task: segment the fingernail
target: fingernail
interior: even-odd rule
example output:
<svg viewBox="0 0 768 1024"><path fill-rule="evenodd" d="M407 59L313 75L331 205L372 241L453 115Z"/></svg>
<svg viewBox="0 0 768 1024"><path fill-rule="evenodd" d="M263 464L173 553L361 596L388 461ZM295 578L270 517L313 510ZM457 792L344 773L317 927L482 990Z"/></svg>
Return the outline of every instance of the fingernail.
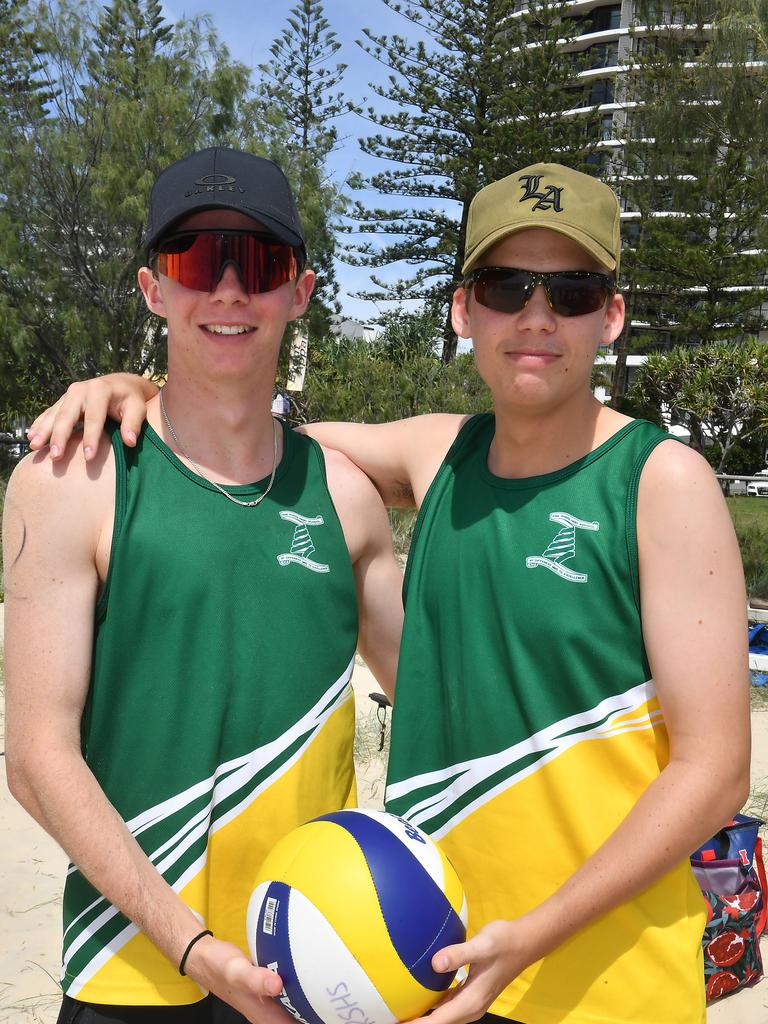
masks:
<svg viewBox="0 0 768 1024"><path fill-rule="evenodd" d="M89 446L85 446L84 449L84 454L86 459L90 459L92 457L93 453L93 449Z"/></svg>
<svg viewBox="0 0 768 1024"><path fill-rule="evenodd" d="M60 454L60 450L58 446L52 444L50 447L50 454L54 459Z"/></svg>
<svg viewBox="0 0 768 1024"><path fill-rule="evenodd" d="M446 958L441 956L437 956L434 962L434 969L437 971L442 971L446 970L448 966L448 962Z"/></svg>
<svg viewBox="0 0 768 1024"><path fill-rule="evenodd" d="M131 444L135 444L137 440L136 434L132 431L127 431L126 436L126 440L130 442Z"/></svg>

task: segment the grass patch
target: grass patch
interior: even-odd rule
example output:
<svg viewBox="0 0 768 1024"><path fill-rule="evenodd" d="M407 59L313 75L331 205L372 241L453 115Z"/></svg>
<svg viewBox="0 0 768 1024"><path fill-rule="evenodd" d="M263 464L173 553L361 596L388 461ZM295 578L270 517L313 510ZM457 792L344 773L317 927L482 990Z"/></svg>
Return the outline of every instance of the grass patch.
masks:
<svg viewBox="0 0 768 1024"><path fill-rule="evenodd" d="M416 509L401 509L389 508L388 512L396 556L403 562L407 559L417 514Z"/></svg>
<svg viewBox="0 0 768 1024"><path fill-rule="evenodd" d="M736 527L760 526L768 528L768 499L758 498L750 498L742 496L726 497L726 502Z"/></svg>
<svg viewBox="0 0 768 1024"><path fill-rule="evenodd" d="M768 597L768 500L758 498L732 497L726 500L734 525L741 553L748 596Z"/></svg>

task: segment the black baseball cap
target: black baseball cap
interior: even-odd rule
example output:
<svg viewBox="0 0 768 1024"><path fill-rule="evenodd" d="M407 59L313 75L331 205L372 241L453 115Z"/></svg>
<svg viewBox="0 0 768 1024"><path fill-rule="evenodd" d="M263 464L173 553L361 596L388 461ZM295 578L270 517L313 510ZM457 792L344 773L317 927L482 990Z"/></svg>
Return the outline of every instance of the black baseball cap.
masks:
<svg viewBox="0 0 768 1024"><path fill-rule="evenodd" d="M285 174L273 161L249 153L222 147L213 147L191 154L173 163L161 172L151 189L144 244L149 252L177 221L190 214L205 209L230 209L239 211L257 220L280 241L305 253L305 237L294 198Z"/></svg>

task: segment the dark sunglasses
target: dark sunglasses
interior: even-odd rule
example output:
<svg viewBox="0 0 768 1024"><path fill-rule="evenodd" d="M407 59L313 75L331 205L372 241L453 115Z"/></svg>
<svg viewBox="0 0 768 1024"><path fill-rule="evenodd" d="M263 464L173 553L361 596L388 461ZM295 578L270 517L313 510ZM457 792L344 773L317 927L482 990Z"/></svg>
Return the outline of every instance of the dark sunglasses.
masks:
<svg viewBox="0 0 768 1024"><path fill-rule="evenodd" d="M617 291L616 284L611 276L598 273L582 271L536 272L510 267L480 267L470 272L463 283L466 288L473 287L474 298L482 305L495 311L510 314L520 312L529 301L537 285L543 285L549 306L556 314L566 317L579 316L595 312L605 305L609 297Z"/></svg>
<svg viewBox="0 0 768 1024"><path fill-rule="evenodd" d="M150 264L154 270L190 289L207 292L215 290L227 266L233 265L246 292L253 294L271 291L296 278L302 268L294 248L262 233L249 231L201 230L174 234L160 241L156 249L150 253Z"/></svg>

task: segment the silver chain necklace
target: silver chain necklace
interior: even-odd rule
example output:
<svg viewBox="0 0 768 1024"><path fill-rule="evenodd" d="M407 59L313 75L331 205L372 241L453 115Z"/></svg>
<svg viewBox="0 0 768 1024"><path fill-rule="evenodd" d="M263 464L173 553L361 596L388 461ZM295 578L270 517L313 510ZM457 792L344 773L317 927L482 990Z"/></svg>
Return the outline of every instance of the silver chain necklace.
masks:
<svg viewBox="0 0 768 1024"><path fill-rule="evenodd" d="M273 463L269 482L265 490L257 499L250 501L242 501L232 495L224 488L205 474L187 452L179 439L166 411L163 394L164 389L160 389L159 396L161 412L166 425L176 445L183 456L194 468L199 475L213 486L230 501L242 507L254 507L260 504L270 491L274 482L277 467L278 437L275 418L271 416L273 433Z"/></svg>

